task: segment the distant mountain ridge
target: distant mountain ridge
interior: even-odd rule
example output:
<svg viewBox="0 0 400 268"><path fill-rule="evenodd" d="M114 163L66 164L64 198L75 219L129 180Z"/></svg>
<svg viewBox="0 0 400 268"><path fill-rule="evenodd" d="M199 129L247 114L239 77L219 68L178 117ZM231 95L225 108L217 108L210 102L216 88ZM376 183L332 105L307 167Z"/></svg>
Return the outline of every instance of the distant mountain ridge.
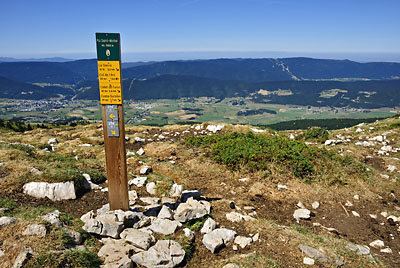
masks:
<svg viewBox="0 0 400 268"><path fill-rule="evenodd" d="M206 96L221 99L228 97L249 97L258 102L300 105L354 107L364 108L397 107L400 102L400 63L387 63L383 62L361 63L345 60L331 60L304 58L291 58L271 59L226 59L179 61L122 63L123 90L125 99L175 99L183 97L199 97ZM18 62L0 63L0 97L9 98L36 99L47 98L58 94L79 99L99 99L99 93L97 77L97 59L88 59L68 62ZM46 88L31 84L37 82ZM46 95L46 90L52 93ZM56 85L52 89L49 85Z"/></svg>
<svg viewBox="0 0 400 268"><path fill-rule="evenodd" d="M233 80L245 82L282 81L293 80L324 79L356 78L371 79L387 79L400 78L400 63L378 62L362 63L346 60L334 60L303 58L287 58L277 59L226 59L204 60L178 61L153 62L123 63L122 78L132 78L147 79L162 75L192 76L223 80ZM0 63L0 75L20 82L41 83L75 84L85 80L92 80L97 78L97 66L96 59L90 59L66 62L12 62Z"/></svg>

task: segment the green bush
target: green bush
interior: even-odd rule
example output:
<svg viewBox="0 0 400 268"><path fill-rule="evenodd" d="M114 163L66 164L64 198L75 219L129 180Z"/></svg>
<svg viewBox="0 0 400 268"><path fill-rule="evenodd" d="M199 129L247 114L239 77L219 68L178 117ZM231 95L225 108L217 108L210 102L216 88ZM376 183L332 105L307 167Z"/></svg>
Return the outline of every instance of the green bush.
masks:
<svg viewBox="0 0 400 268"><path fill-rule="evenodd" d="M293 174L301 179L314 174L314 159L325 155L329 155L328 151L321 149L310 147L299 141L292 140L283 136L272 136L256 135L251 132L246 134L236 133L198 137L190 137L186 138L186 144L210 149L214 160L224 164L230 169L235 170L246 167L252 171L261 170L268 170L270 163L275 163L288 166L293 170Z"/></svg>
<svg viewBox="0 0 400 268"><path fill-rule="evenodd" d="M299 137L304 139L305 140L316 140L320 142L324 142L328 139L329 135L329 132L324 128L317 127L313 127L311 128L310 128L301 135L299 135Z"/></svg>
<svg viewBox="0 0 400 268"><path fill-rule="evenodd" d="M28 263L26 267L39 268L45 267L58 268L95 268L100 267L101 263L102 263L98 256L94 253L88 250L82 250L84 251L76 250L69 250L64 252L61 256L56 253L51 253L51 252L38 255L38 256Z"/></svg>

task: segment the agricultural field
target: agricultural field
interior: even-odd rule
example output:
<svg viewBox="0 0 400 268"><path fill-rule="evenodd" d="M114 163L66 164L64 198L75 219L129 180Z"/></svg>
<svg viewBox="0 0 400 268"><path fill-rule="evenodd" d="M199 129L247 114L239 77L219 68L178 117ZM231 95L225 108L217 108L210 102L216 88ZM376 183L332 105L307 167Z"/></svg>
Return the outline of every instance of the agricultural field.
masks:
<svg viewBox="0 0 400 268"><path fill-rule="evenodd" d="M345 119L385 118L395 114L399 109L384 108L376 109L364 109L320 107L255 103L251 99L241 98L228 98L221 100L213 98L201 97L203 98L183 98L176 100L167 99L142 101L138 102L129 100L124 102L125 122L132 125L148 125L191 124L209 122L237 124L266 125L287 121L306 119L330 119L334 118ZM0 99L0 119L7 120L43 123L50 123L67 122L78 120L101 121L100 105L98 101L82 100L43 100L39 101L29 100L20 100Z"/></svg>

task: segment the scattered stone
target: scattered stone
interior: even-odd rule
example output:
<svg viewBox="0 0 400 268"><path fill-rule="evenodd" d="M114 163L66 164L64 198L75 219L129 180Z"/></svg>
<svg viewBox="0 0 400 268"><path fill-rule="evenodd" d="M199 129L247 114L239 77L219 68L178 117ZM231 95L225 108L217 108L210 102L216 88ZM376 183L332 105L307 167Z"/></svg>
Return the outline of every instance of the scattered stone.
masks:
<svg viewBox="0 0 400 268"><path fill-rule="evenodd" d="M58 140L55 138L51 138L48 140L48 144L58 144Z"/></svg>
<svg viewBox="0 0 400 268"><path fill-rule="evenodd" d="M212 218L208 218L204 223L203 226L200 231L201 233L205 233L205 234L210 232L214 230L217 226L217 224Z"/></svg>
<svg viewBox="0 0 400 268"><path fill-rule="evenodd" d="M223 228L219 228L212 231L204 235L202 242L206 247L208 249L213 253L214 253L219 249L224 246L228 245L234 238L236 236L236 232L235 231Z"/></svg>
<svg viewBox="0 0 400 268"><path fill-rule="evenodd" d="M317 201L316 201L312 203L312 208L314 209L318 209L320 205L321 204Z"/></svg>
<svg viewBox="0 0 400 268"><path fill-rule="evenodd" d="M145 203L151 205L155 205L159 203L160 202L160 198L156 197L141 197L140 200Z"/></svg>
<svg viewBox="0 0 400 268"><path fill-rule="evenodd" d="M374 260L373 256L370 254L370 250L367 246L359 245L350 243L346 245L346 248L352 251L354 251L357 253L355 254L367 256L369 259Z"/></svg>
<svg viewBox="0 0 400 268"><path fill-rule="evenodd" d="M64 227L60 228L65 232L66 236L69 238L68 241L69 242L76 245L80 245L82 242L82 235L78 232Z"/></svg>
<svg viewBox="0 0 400 268"><path fill-rule="evenodd" d="M145 154L145 152L143 148L140 148L136 153L140 156L143 156L141 155Z"/></svg>
<svg viewBox="0 0 400 268"><path fill-rule="evenodd" d="M232 222L239 222L243 220L246 221L251 221L256 220L256 219L248 215L243 215L239 213L235 212L229 212L231 213L227 213L226 216L227 220L231 221Z"/></svg>
<svg viewBox="0 0 400 268"><path fill-rule="evenodd" d="M156 244L147 251L141 252L134 255L130 258L137 264L142 265L148 268L152 268L154 267L161 268L174 267L178 265L184 260L185 252L180 245L176 242L172 240L159 240Z"/></svg>
<svg viewBox="0 0 400 268"><path fill-rule="evenodd" d="M135 152L130 152L129 150L126 154L127 157L131 156L135 156L136 155Z"/></svg>
<svg viewBox="0 0 400 268"><path fill-rule="evenodd" d="M40 218L42 218L42 220L46 221L55 226L59 228L61 228L63 225L59 218L59 212L60 211L56 210L55 211L48 213Z"/></svg>
<svg viewBox="0 0 400 268"><path fill-rule="evenodd" d="M86 190L97 190L102 188L99 185L95 184L91 181L91 178L89 174L83 173L82 176L84 177L83 186Z"/></svg>
<svg viewBox="0 0 400 268"><path fill-rule="evenodd" d="M280 191L284 191L288 190L288 187L285 185L278 184L277 187L278 190Z"/></svg>
<svg viewBox="0 0 400 268"><path fill-rule="evenodd" d="M360 199L359 194L358 196L357 194L353 196L353 199L358 200Z"/></svg>
<svg viewBox="0 0 400 268"><path fill-rule="evenodd" d="M355 211L352 211L353 216L358 217L360 217L360 214Z"/></svg>
<svg viewBox="0 0 400 268"><path fill-rule="evenodd" d="M59 183L36 182L32 182L28 183L23 186L23 191L24 193L37 198L41 198L48 197L50 200L55 201L74 199L76 199L75 189L74 186L74 182L70 181L69 182Z"/></svg>
<svg viewBox="0 0 400 268"><path fill-rule="evenodd" d="M132 260L128 257L130 253L136 249L125 240L119 240L108 238L103 238L102 241L104 245L99 251L97 255L104 259L104 268L132 268L133 266Z"/></svg>
<svg viewBox="0 0 400 268"><path fill-rule="evenodd" d="M239 245L242 249L248 246L253 242L251 237L239 236L237 236L234 241L234 243Z"/></svg>
<svg viewBox="0 0 400 268"><path fill-rule="evenodd" d="M255 236L254 234L252 238L253 242L257 242L259 239L260 234L258 233L255 234Z"/></svg>
<svg viewBox="0 0 400 268"><path fill-rule="evenodd" d="M183 231L186 238L187 236L188 241L190 242L194 241L195 237L194 233L188 228L184 228Z"/></svg>
<svg viewBox="0 0 400 268"><path fill-rule="evenodd" d="M370 214L369 216L374 219L377 219L377 215L373 214Z"/></svg>
<svg viewBox="0 0 400 268"><path fill-rule="evenodd" d="M4 256L5 255L4 250L3 252L0 248L0 258Z"/></svg>
<svg viewBox="0 0 400 268"><path fill-rule="evenodd" d="M385 253L389 253L390 254L394 252L389 248L384 248L386 249L381 249L380 252Z"/></svg>
<svg viewBox="0 0 400 268"><path fill-rule="evenodd" d="M138 137L134 137L134 140L137 142L145 142L145 139Z"/></svg>
<svg viewBox="0 0 400 268"><path fill-rule="evenodd" d="M156 194L156 184L153 182L149 182L151 183L146 184L146 190L149 194L154 195Z"/></svg>
<svg viewBox="0 0 400 268"><path fill-rule="evenodd" d="M43 172L35 168L31 168L30 172L34 175L35 175L39 176L43 174Z"/></svg>
<svg viewBox="0 0 400 268"><path fill-rule="evenodd" d="M173 213L173 212L170 207L169 207L165 205L163 205L157 217L163 219L173 219L174 214Z"/></svg>
<svg viewBox="0 0 400 268"><path fill-rule="evenodd" d="M250 179L248 178L242 178L238 180L241 182L246 182Z"/></svg>
<svg viewBox="0 0 400 268"><path fill-rule="evenodd" d="M19 268L23 267L27 260L32 257L33 253L34 253L31 247L25 246L23 249L16 258L13 264L12 268Z"/></svg>
<svg viewBox="0 0 400 268"><path fill-rule="evenodd" d="M80 217L81 221L85 223L89 220L94 218L94 214L93 210L90 211Z"/></svg>
<svg viewBox="0 0 400 268"><path fill-rule="evenodd" d="M15 224L17 223L17 219L12 217L2 216L4 217L0 217L0 229L4 227L10 226Z"/></svg>
<svg viewBox="0 0 400 268"><path fill-rule="evenodd" d="M364 131L360 128L357 128L355 132L358 133L362 132Z"/></svg>
<svg viewBox="0 0 400 268"><path fill-rule="evenodd" d="M307 265L314 265L315 263L314 259L308 257L304 257L303 259L303 263Z"/></svg>
<svg viewBox="0 0 400 268"><path fill-rule="evenodd" d="M237 264L233 263L230 263L225 265L221 268L239 268L241 267Z"/></svg>
<svg viewBox="0 0 400 268"><path fill-rule="evenodd" d="M329 258L323 253L320 251L316 249L306 245L302 244L301 243L298 247L302 250L303 253L307 255L307 256L320 262L330 262Z"/></svg>
<svg viewBox="0 0 400 268"><path fill-rule="evenodd" d="M115 238L118 238L124 227L125 214L121 210L121 214L117 214L113 211L111 211L106 213L98 215L95 219L88 220L82 228L86 231L90 233L94 233L103 236L107 236Z"/></svg>
<svg viewBox="0 0 400 268"><path fill-rule="evenodd" d="M144 250L148 250L156 241L156 240L153 235L141 231L136 229L130 228L128 228L123 231L120 235L120 237L129 243L138 248Z"/></svg>
<svg viewBox="0 0 400 268"><path fill-rule="evenodd" d="M395 172L397 169L397 167L393 165L388 165L387 170L387 171L391 172Z"/></svg>
<svg viewBox="0 0 400 268"><path fill-rule="evenodd" d="M175 212L174 219L180 222L185 222L190 220L204 217L204 216L209 214L211 210L211 206L209 202L205 201L198 201L194 199L192 197L188 199L187 199L186 203L180 203Z"/></svg>
<svg viewBox="0 0 400 268"><path fill-rule="evenodd" d="M107 213L110 211L110 207L109 203L108 203L104 205L99 209L97 209L96 214L99 215Z"/></svg>
<svg viewBox="0 0 400 268"><path fill-rule="evenodd" d="M181 196L181 195L183 191L183 185L181 185L174 183L171 187L169 194L172 197L177 197Z"/></svg>
<svg viewBox="0 0 400 268"><path fill-rule="evenodd" d="M150 166L146 166L148 165L141 167L140 172L141 175L145 175L151 173L152 171L152 167Z"/></svg>
<svg viewBox="0 0 400 268"><path fill-rule="evenodd" d="M306 208L302 202L300 200L297 204L297 207L304 209Z"/></svg>
<svg viewBox="0 0 400 268"><path fill-rule="evenodd" d="M293 217L297 220L295 221L299 221L301 219L306 219L304 220L310 219L311 215L311 211L307 209L301 208L303 209L298 209L294 211Z"/></svg>
<svg viewBox="0 0 400 268"><path fill-rule="evenodd" d="M134 185L138 187L142 187L145 183L147 179L147 177L137 177L133 179L128 181L129 186L130 186Z"/></svg>
<svg viewBox="0 0 400 268"><path fill-rule="evenodd" d="M154 232L159 234L166 235L170 235L174 233L178 227L182 226L183 225L179 222L166 219L162 219L156 218L148 228Z"/></svg>
<svg viewBox="0 0 400 268"><path fill-rule="evenodd" d="M211 132L216 133L216 132L221 130L225 127L222 125L208 125L206 129Z"/></svg>
<svg viewBox="0 0 400 268"><path fill-rule="evenodd" d="M391 177L388 175L384 174L380 174L380 176L384 179L388 179Z"/></svg>
<svg viewBox="0 0 400 268"><path fill-rule="evenodd" d="M229 205L231 209L235 209L236 208L235 203L234 201L231 201Z"/></svg>
<svg viewBox="0 0 400 268"><path fill-rule="evenodd" d="M133 190L129 191L128 190L129 205L131 206L135 204L138 197L137 192Z"/></svg>
<svg viewBox="0 0 400 268"><path fill-rule="evenodd" d="M388 213L386 212L381 212L380 214L385 218L389 217L388 216Z"/></svg>
<svg viewBox="0 0 400 268"><path fill-rule="evenodd" d="M183 191L180 197L181 202L186 202L188 199L192 197L194 199L198 199L196 200L200 199L201 196L200 191L196 190L187 190Z"/></svg>
<svg viewBox="0 0 400 268"><path fill-rule="evenodd" d="M379 248L384 247L384 242L381 240L376 240L372 242L368 245L375 248Z"/></svg>
<svg viewBox="0 0 400 268"><path fill-rule="evenodd" d="M258 133L265 133L266 131L267 130L263 129L250 128L253 132Z"/></svg>
<svg viewBox="0 0 400 268"><path fill-rule="evenodd" d="M23 231L22 235L26 235L31 236L35 235L41 237L45 237L47 231L45 226L41 224L31 224L26 227L27 228Z"/></svg>
<svg viewBox="0 0 400 268"><path fill-rule="evenodd" d="M345 206L350 207L354 206L352 205L354 204L349 201L346 201Z"/></svg>
<svg viewBox="0 0 400 268"><path fill-rule="evenodd" d="M235 243L232 247L233 250L236 251L238 250L238 247Z"/></svg>

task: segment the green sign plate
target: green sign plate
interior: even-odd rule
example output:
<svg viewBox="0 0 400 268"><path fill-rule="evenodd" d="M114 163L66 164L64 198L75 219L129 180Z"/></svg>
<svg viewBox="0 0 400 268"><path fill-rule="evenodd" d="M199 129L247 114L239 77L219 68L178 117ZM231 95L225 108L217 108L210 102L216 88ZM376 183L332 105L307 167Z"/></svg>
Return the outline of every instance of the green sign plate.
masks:
<svg viewBox="0 0 400 268"><path fill-rule="evenodd" d="M120 61L120 34L118 33L96 33L97 56L98 61Z"/></svg>

